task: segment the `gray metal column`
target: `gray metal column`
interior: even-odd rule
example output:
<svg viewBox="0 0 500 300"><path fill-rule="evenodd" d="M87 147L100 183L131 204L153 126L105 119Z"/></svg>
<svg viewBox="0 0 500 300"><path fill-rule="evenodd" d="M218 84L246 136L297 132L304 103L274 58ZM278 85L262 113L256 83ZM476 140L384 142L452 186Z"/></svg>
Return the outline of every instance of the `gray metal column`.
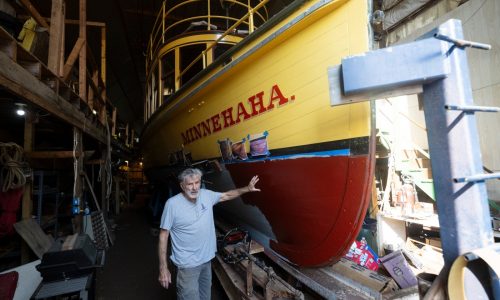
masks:
<svg viewBox="0 0 500 300"><path fill-rule="evenodd" d="M484 181L457 183L453 179L483 173L477 128L474 113L450 110L446 110L444 106L461 105L473 105L473 100L465 49L457 47L451 43L442 43L446 57L451 68L449 75L444 79L423 85L424 111L427 128L431 161L439 218L442 244L445 263L449 268L457 256L471 250L484 247L493 243L493 234L491 225L486 186ZM462 27L460 20L450 20L437 29L440 33L452 38L463 39Z"/></svg>
<svg viewBox="0 0 500 300"><path fill-rule="evenodd" d="M483 248L493 244L493 232L491 227L485 180L500 177L500 173L490 174L483 174L475 112L499 112L499 107L474 107L465 48L491 49L489 45L464 40L460 20L450 20L414 42L381 49L342 59L342 65L328 68L329 76L331 105L340 105L367 100L423 92L424 110L428 132L428 138L440 226L440 230L446 271L458 256L479 248ZM465 283L467 293L476 299L489 297L478 292L483 290L479 281L467 271ZM494 290L498 292L498 278L491 276Z"/></svg>

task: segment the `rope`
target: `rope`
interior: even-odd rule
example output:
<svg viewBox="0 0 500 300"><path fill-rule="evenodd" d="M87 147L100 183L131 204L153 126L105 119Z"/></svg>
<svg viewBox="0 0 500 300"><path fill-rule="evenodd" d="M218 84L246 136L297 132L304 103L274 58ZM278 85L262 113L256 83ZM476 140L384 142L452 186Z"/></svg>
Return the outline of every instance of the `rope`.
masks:
<svg viewBox="0 0 500 300"><path fill-rule="evenodd" d="M25 185L26 181L26 177L23 172L23 167L24 169L27 165L24 159L24 152L23 148L18 145L14 143L0 143L0 157L1 173L2 191L5 192L11 189L18 188Z"/></svg>

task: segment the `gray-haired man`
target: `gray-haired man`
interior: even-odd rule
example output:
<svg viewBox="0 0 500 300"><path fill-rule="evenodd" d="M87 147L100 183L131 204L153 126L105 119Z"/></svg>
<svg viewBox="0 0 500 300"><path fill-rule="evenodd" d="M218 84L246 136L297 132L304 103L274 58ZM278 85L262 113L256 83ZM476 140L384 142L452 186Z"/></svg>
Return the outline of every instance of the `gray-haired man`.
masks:
<svg viewBox="0 0 500 300"><path fill-rule="evenodd" d="M258 176L254 176L246 187L239 188L222 193L201 189L202 172L198 169L190 168L183 171L178 177L182 192L172 197L166 202L161 220L158 251L159 255L159 282L164 288L168 288L171 282L171 276L166 259L168 237L171 236L172 248L171 260L178 267L177 278L177 295L179 300L210 299L211 293L211 259L215 257L216 247L216 241L212 207L219 202L235 199L245 193L261 191L254 187L259 180Z"/></svg>

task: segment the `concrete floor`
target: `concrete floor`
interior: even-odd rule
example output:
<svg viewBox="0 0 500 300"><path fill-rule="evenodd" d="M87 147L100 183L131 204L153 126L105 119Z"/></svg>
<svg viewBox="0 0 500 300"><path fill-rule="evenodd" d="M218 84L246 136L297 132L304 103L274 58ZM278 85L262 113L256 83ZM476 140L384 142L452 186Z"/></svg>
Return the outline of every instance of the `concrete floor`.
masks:
<svg viewBox="0 0 500 300"><path fill-rule="evenodd" d="M115 218L116 227L115 232L116 238L114 244L106 253L106 261L104 267L97 272L96 299L105 300L118 299L122 300L133 299L176 299L175 287L163 289L158 282L157 236L152 235L146 208L142 207L133 207L123 210L120 215ZM227 299L218 282L214 281L212 291L212 300L223 300ZM213 273L214 280L217 277Z"/></svg>

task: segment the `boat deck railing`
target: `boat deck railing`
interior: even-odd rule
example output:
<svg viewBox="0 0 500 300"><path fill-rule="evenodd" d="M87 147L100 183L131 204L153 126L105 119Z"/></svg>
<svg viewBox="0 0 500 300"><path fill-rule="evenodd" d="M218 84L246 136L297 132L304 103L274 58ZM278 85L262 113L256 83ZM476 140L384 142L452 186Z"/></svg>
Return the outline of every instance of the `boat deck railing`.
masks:
<svg viewBox="0 0 500 300"><path fill-rule="evenodd" d="M200 26L207 31L221 30L217 28L222 24L227 29L201 53L178 75L179 77L186 73L193 65L201 59L205 59L208 52L218 43L229 35L236 34L240 32L251 33L256 29L256 24L264 23L268 19L268 14L265 6L270 0L261 0L256 6L252 7L251 1L233 0L188 0L177 2L178 1L165 0L162 5L154 24L148 43L146 65L146 72L149 72L157 59L162 46L174 39L178 36ZM214 9L214 5L220 4L224 4L228 7L234 7L247 12L239 19L228 14L224 15L220 14L220 10ZM186 16L181 19L175 16Z"/></svg>

